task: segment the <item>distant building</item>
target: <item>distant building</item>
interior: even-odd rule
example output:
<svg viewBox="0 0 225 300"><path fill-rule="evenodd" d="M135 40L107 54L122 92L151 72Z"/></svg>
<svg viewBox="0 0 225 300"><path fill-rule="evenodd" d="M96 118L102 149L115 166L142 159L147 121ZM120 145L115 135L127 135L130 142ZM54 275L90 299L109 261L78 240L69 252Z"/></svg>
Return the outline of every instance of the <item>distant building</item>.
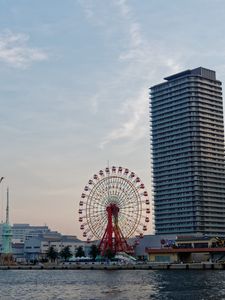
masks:
<svg viewBox="0 0 225 300"><path fill-rule="evenodd" d="M146 251L146 248L157 249L159 249L165 246L170 246L174 244L176 239L176 235L144 235L143 238L139 239L139 243L135 246L134 251L134 256L141 260L146 260L148 259L148 255Z"/></svg>
<svg viewBox="0 0 225 300"><path fill-rule="evenodd" d="M50 230L47 225L43 226L34 226L27 224L13 224L12 229L13 236L13 240L16 241L23 243L28 239L30 238L37 237L40 235L45 234L50 232Z"/></svg>
<svg viewBox="0 0 225 300"><path fill-rule="evenodd" d="M24 251L24 243L12 243L12 247L13 259L17 262L24 262L26 261Z"/></svg>
<svg viewBox="0 0 225 300"><path fill-rule="evenodd" d="M151 87L151 111L152 133L153 167L155 224L156 234L188 234L225 235L225 173L224 140L223 105L221 82L217 80L215 71L200 67L195 69L182 72L165 78L165 82Z"/></svg>
<svg viewBox="0 0 225 300"><path fill-rule="evenodd" d="M12 237L12 251L13 257L16 261L21 262L28 261L41 258L46 257L46 253L49 247L53 246L59 253L64 247L69 246L72 253L74 254L78 246L83 246L87 256L89 251L89 246L84 242L80 240L75 236L62 235L60 232L50 230L48 226L34 226L27 224L15 224L11 227ZM0 224L0 230L4 229L5 224ZM0 240L0 249L2 249L2 240Z"/></svg>
<svg viewBox="0 0 225 300"><path fill-rule="evenodd" d="M80 240L75 236L67 236L61 235L61 237L56 236L42 235L44 236L34 237L26 240L24 244L24 256L27 261L38 259L37 260L44 258L46 258L46 254L49 248L52 247L59 253L64 248L68 246L70 250L74 257L75 255L76 249L81 245L88 256L88 250L89 248L86 242Z"/></svg>
<svg viewBox="0 0 225 300"><path fill-rule="evenodd" d="M148 255L148 261L153 262L176 263L188 263L211 262L225 262L225 240L220 238L204 236L199 237L195 236L178 236L172 246L165 245L157 248L147 247L146 252Z"/></svg>
<svg viewBox="0 0 225 300"><path fill-rule="evenodd" d="M59 232L50 230L48 226L44 225L45 226L34 226L29 224L25 224L21 223L23 224L13 224L13 226L11 226L12 234L12 241L15 243L24 243L27 239L40 236L45 234L46 235L51 236L51 235L60 237L61 235ZM1 240L3 223L1 224L0 225L0 242L1 244Z"/></svg>

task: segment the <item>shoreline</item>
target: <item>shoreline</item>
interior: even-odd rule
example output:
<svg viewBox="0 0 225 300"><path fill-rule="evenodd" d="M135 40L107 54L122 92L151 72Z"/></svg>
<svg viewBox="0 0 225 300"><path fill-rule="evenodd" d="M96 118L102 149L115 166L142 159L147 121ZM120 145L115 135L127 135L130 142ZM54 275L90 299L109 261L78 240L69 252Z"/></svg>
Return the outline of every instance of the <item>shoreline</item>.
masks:
<svg viewBox="0 0 225 300"><path fill-rule="evenodd" d="M1 265L0 270L225 270L225 263L185 263L181 264L159 263L155 263L153 264L149 263L147 264L140 264L132 265L134 264L121 265L115 264L111 265L101 264L81 264L47 265Z"/></svg>

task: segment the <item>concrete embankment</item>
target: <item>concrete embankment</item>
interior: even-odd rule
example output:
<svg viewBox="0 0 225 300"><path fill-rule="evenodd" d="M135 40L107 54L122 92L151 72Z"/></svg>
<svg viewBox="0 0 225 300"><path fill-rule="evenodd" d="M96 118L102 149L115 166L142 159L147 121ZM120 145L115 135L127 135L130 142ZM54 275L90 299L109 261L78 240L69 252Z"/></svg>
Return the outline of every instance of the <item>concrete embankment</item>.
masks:
<svg viewBox="0 0 225 300"><path fill-rule="evenodd" d="M0 266L0 270L225 270L225 264L217 263L202 263L180 264L170 264L158 263L160 264L155 263L153 264L147 263L145 264L137 264L135 265L131 264L125 265L109 264L111 265L105 264L73 264L51 265L13 265L7 266L8 265Z"/></svg>

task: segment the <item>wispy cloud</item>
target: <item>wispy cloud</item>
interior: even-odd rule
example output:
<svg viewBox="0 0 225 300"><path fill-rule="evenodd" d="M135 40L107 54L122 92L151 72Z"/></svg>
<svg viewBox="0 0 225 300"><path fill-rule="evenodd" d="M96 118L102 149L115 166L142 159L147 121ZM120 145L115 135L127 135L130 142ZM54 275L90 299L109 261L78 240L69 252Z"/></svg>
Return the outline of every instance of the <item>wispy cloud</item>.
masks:
<svg viewBox="0 0 225 300"><path fill-rule="evenodd" d="M6 30L0 34L0 61L6 63L12 67L21 68L26 68L34 62L42 61L47 60L48 56L46 52L40 49L36 48L29 47L28 43L29 41L29 35L22 33L14 33L10 30Z"/></svg>
<svg viewBox="0 0 225 300"><path fill-rule="evenodd" d="M141 122L141 118L147 112L148 108L147 102L143 104L143 99L148 99L148 92L145 87L140 91L140 93L135 99L135 101L131 100L126 101L122 109L121 113L126 115L129 111L130 117L126 119L123 123L121 123L119 127L113 129L104 139L100 145L100 148L103 149L105 145L116 140L123 139L131 139L132 137L132 142L135 142L141 138L146 134L149 129L146 125L146 122Z"/></svg>
<svg viewBox="0 0 225 300"><path fill-rule="evenodd" d="M157 78L163 69L167 69L168 72L177 72L181 67L177 61L163 52L157 44L150 43L144 36L141 31L141 26L135 17L130 6L129 7L126 0L120 0L114 2L119 11L120 16L126 29L126 41L128 39L128 45L126 51L122 52L119 57L119 60L126 63L126 68L123 70L118 79L118 84L124 83L124 87L130 86L129 82L133 82L134 86L130 88L133 92L133 96L128 98L122 106L122 112L124 115L124 121L120 123L118 127L112 129L112 131L105 137L100 145L100 148L104 148L104 146L116 140L123 138L130 139L134 142L138 141L145 136L149 130L147 122L148 122L148 85L156 78ZM134 81L134 73L136 78L137 82Z"/></svg>
<svg viewBox="0 0 225 300"><path fill-rule="evenodd" d="M92 1L86 0L88 1L78 0L78 2L82 8L85 16L87 20L91 23L96 26L104 26L104 21L96 16L95 11L96 3L95 3Z"/></svg>
<svg viewBox="0 0 225 300"><path fill-rule="evenodd" d="M87 1L78 0L78 2L82 7L84 12L87 19L92 19L94 15L93 8L93 3L91 3Z"/></svg>
<svg viewBox="0 0 225 300"><path fill-rule="evenodd" d="M162 79L162 74L169 74L180 70L179 55L176 53L171 55L161 41L152 40L150 37L146 38L142 31L141 25L131 7L126 0L115 0L106 5L108 9L100 7L105 12L110 11L109 17L98 18L100 13L97 7L92 5L92 2L86 1L82 4L87 19L95 26L99 26L98 22L93 22L93 20L101 19L101 23L106 22L104 26L99 30L104 30L107 42L110 42L111 35L115 34L119 42L117 45L117 62L115 62L117 70L114 69L114 74L103 79L97 91L90 99L90 109L94 114L101 113L106 101L113 113L113 121L108 128L108 132L101 139L99 146L102 149L109 144L120 140L130 145L138 142L148 134L149 128L148 87L153 84ZM119 24L119 26L115 25L111 31L108 28L108 23L111 18L113 13L115 24Z"/></svg>

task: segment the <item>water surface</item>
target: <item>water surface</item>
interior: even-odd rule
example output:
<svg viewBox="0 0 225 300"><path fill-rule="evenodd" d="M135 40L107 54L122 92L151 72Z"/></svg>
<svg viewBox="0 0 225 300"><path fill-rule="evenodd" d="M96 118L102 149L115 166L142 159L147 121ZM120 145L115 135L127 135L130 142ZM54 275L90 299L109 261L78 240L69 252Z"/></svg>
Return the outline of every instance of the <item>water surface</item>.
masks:
<svg viewBox="0 0 225 300"><path fill-rule="evenodd" d="M208 271L164 270L160 271L150 270L115 270L111 271L107 270L0 270L0 300L13 300L17 299L28 300L70 300L74 299L85 300L112 300L116 299L127 300L156 299L160 300L169 299L184 300L217 299L225 299L225 271L210 270Z"/></svg>

